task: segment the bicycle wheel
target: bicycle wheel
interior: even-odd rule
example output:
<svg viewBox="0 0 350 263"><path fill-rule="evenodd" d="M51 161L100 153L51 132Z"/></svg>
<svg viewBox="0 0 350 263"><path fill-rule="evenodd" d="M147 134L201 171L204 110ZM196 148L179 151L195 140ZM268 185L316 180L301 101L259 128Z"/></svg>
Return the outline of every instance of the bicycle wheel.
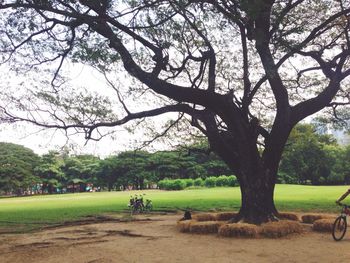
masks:
<svg viewBox="0 0 350 263"><path fill-rule="evenodd" d="M335 221L333 225L332 234L334 240L339 241L343 238L346 232L347 228L347 226L346 217L342 216L339 216Z"/></svg>

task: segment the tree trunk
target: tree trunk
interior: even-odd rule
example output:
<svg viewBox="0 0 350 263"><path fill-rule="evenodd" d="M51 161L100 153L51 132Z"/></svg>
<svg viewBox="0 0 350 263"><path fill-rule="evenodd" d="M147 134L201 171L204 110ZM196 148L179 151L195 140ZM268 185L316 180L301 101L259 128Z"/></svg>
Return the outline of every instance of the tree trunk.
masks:
<svg viewBox="0 0 350 263"><path fill-rule="evenodd" d="M273 158L265 159L259 155L258 151L254 152L253 146L250 151L243 151L239 152L239 160L225 160L228 165L236 175L241 189L241 207L237 216L231 221L240 221L248 223L257 224L278 220L278 213L274 203L274 191L276 182L279 163L281 155L274 155Z"/></svg>
<svg viewBox="0 0 350 263"><path fill-rule="evenodd" d="M241 197L241 207L235 221L241 221L254 224L260 224L266 222L278 220L277 217L278 213L276 208L275 208L273 196L274 191L275 183L268 180L259 178L253 182L247 183L245 179L240 179Z"/></svg>

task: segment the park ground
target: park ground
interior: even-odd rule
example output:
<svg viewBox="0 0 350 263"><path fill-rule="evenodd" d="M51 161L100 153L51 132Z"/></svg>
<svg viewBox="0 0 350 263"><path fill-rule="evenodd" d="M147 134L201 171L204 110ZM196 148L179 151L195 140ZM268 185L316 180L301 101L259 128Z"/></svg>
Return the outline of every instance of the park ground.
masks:
<svg viewBox="0 0 350 263"><path fill-rule="evenodd" d="M24 263L38 262L53 263L57 262L78 263L133 262L237 262L301 262L305 263L312 262L349 262L350 254L350 232L339 242L333 241L330 233L312 232L310 225L305 225L305 231L301 234L295 234L279 239L260 238L256 239L234 238L226 238L215 235L205 235L181 233L176 229L176 222L182 217L184 209L190 208L198 212L211 210L215 208L224 211L236 211L240 204L240 196L239 188L192 189L183 191L147 191L145 197L153 200L155 210L152 214L132 216L125 211L130 196L141 192L122 192L40 196L0 199L0 263ZM297 213L331 213L336 215L340 208L335 206L334 202L349 186L329 186L325 187L282 185L277 185L275 195L276 204L281 211Z"/></svg>
<svg viewBox="0 0 350 263"><path fill-rule="evenodd" d="M305 226L305 232L278 239L260 238L256 239L234 238L226 238L215 235L205 235L181 233L176 229L176 222L182 214L168 214L166 215L138 216L137 221L117 222L110 222L59 227L23 234L4 234L0 236L0 262L5 263L38 263L42 262L49 263L67 262L74 263L146 262L250 262L254 263L267 262L301 262L306 263L310 262L325 263L349 262L350 254L350 233L340 242L334 242L329 233L312 232L310 227Z"/></svg>

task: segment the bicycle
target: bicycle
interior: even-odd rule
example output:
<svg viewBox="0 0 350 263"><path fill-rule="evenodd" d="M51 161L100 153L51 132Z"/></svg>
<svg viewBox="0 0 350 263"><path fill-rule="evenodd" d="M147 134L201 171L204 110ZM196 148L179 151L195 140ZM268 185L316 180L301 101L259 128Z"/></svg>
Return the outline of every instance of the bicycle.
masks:
<svg viewBox="0 0 350 263"><path fill-rule="evenodd" d="M130 198L128 206L131 210L131 214L136 213L150 212L152 210L153 204L152 206L152 202L150 199L146 199L146 204L144 204L143 197L142 195L138 196L138 195L133 196L135 197L131 196Z"/></svg>
<svg viewBox="0 0 350 263"><path fill-rule="evenodd" d="M339 241L342 240L345 235L347 228L347 216L350 215L350 211L349 206L341 203L338 203L342 208L340 216L338 216L333 224L332 233L333 238L335 241Z"/></svg>

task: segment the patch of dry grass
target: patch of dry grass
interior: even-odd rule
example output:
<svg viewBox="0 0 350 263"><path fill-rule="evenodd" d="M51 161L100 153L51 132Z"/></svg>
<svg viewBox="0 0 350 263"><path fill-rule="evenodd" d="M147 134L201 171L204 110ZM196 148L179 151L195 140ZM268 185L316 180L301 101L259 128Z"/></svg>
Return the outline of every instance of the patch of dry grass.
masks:
<svg viewBox="0 0 350 263"><path fill-rule="evenodd" d="M177 224L177 229L181 232L190 232L190 227L192 222L195 222L192 220L186 220L182 221L178 221Z"/></svg>
<svg viewBox="0 0 350 263"><path fill-rule="evenodd" d="M220 236L229 237L247 237L252 238L257 237L260 231L258 226L252 224L242 223L234 223L232 224L225 224L220 227L218 233Z"/></svg>
<svg viewBox="0 0 350 263"><path fill-rule="evenodd" d="M335 218L329 215L323 214L306 214L301 217L303 223L313 224L316 220L323 219L328 219L333 218L331 219Z"/></svg>
<svg viewBox="0 0 350 263"><path fill-rule="evenodd" d="M285 220L299 221L299 219L298 215L293 213L282 212L278 214L280 219Z"/></svg>
<svg viewBox="0 0 350 263"><path fill-rule="evenodd" d="M199 213L201 214L196 214L192 215L192 219L198 221L216 221L216 217L215 214L211 213Z"/></svg>
<svg viewBox="0 0 350 263"><path fill-rule="evenodd" d="M334 220L333 218L327 218L325 219L319 219L313 222L313 230L320 232L332 232L332 231Z"/></svg>
<svg viewBox="0 0 350 263"><path fill-rule="evenodd" d="M303 230L302 226L299 222L287 220L280 220L282 221L274 222L269 222L262 225L261 226L262 229L261 234L266 237L273 238L277 238L282 237L288 235L292 233L301 233Z"/></svg>
<svg viewBox="0 0 350 263"><path fill-rule="evenodd" d="M227 221L233 218L237 215L237 213L231 212L223 212L215 214L215 217L216 221Z"/></svg>
<svg viewBox="0 0 350 263"><path fill-rule="evenodd" d="M223 223L222 222L214 221L207 221L205 222L194 222L190 223L190 228L189 232L194 233L202 234L206 234L217 233L219 228Z"/></svg>

